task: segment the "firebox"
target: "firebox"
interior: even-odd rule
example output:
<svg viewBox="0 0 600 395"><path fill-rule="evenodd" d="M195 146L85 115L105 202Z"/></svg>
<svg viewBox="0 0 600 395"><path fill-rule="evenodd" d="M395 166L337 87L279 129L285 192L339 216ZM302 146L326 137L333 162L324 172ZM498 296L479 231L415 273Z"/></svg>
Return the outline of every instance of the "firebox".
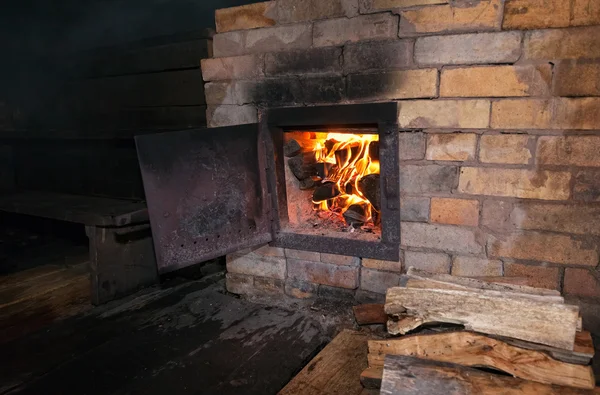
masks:
<svg viewBox="0 0 600 395"><path fill-rule="evenodd" d="M400 228L397 103L375 103L371 104L264 109L260 111L258 124L164 133L136 137L136 143L149 211L159 272L164 273L253 246L269 243L279 247L388 260L399 260Z"/></svg>

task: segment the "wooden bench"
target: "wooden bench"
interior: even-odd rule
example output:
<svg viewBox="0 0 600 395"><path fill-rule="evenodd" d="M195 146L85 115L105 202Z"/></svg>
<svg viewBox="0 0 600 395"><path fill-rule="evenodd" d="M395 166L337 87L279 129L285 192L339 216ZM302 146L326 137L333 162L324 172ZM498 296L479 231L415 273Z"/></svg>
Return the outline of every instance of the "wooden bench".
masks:
<svg viewBox="0 0 600 395"><path fill-rule="evenodd" d="M158 279L147 210L145 204L125 200L34 191L8 193L0 196L0 211L34 216L75 223L84 225L89 241L91 292L91 302L97 305L131 293L145 286L156 284Z"/></svg>
<svg viewBox="0 0 600 395"><path fill-rule="evenodd" d="M103 303L158 281L146 206L143 202L144 194L133 137L140 134L206 127L206 108L200 64L200 59L210 57L213 30L203 29L194 32L152 38L112 47L96 48L68 55L60 61L59 72L44 75L45 85L53 88L36 91L35 106L0 96L0 192L0 210L83 224L89 237L93 304Z"/></svg>

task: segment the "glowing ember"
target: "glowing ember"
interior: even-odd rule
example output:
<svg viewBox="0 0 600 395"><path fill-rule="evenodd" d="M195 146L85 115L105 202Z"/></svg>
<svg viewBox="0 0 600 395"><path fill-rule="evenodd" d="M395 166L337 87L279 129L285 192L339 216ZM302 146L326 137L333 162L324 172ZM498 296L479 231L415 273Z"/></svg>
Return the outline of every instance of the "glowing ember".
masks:
<svg viewBox="0 0 600 395"><path fill-rule="evenodd" d="M322 181L322 185L327 185L338 192L333 198L317 201L313 198L313 203L316 210L331 211L343 216L346 221L351 224L379 223L378 202L372 200L378 200L379 193L378 177L374 178L372 183L365 183L365 176L379 174L380 169L379 158L379 136L375 134L328 133L325 138L319 140L314 149L316 161L325 165L329 170ZM370 192L366 190L365 184L375 185ZM377 190L377 199L374 198L373 189ZM331 184L335 184L335 188Z"/></svg>

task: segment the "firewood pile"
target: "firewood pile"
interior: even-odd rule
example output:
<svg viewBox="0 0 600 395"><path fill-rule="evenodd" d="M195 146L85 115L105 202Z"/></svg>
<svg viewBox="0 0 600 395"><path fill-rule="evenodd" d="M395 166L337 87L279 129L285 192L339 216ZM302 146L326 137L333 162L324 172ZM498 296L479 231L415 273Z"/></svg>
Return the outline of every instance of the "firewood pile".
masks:
<svg viewBox="0 0 600 395"><path fill-rule="evenodd" d="M568 305L558 291L535 288L510 282L509 278L490 281L444 275L435 275L410 268L399 286L387 290L385 305L364 305L353 308L358 324L386 323L388 336L382 340L368 340L368 368L361 373L361 382L366 389L381 389L381 394L589 394L600 393L595 390L595 378L590 364L595 352L590 332L583 331L578 306Z"/></svg>

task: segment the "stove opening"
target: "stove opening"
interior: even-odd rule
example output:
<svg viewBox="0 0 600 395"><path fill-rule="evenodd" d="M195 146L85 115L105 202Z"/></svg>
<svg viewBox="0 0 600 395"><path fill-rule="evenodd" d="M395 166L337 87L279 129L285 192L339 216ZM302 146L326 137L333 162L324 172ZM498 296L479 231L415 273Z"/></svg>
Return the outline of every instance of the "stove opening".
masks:
<svg viewBox="0 0 600 395"><path fill-rule="evenodd" d="M371 240L381 238L381 207L379 145L379 135L376 129L365 128L359 129L343 129L289 130L284 133L283 147L288 215L288 227L300 233L319 234L325 235L331 232L340 232L347 237Z"/></svg>

